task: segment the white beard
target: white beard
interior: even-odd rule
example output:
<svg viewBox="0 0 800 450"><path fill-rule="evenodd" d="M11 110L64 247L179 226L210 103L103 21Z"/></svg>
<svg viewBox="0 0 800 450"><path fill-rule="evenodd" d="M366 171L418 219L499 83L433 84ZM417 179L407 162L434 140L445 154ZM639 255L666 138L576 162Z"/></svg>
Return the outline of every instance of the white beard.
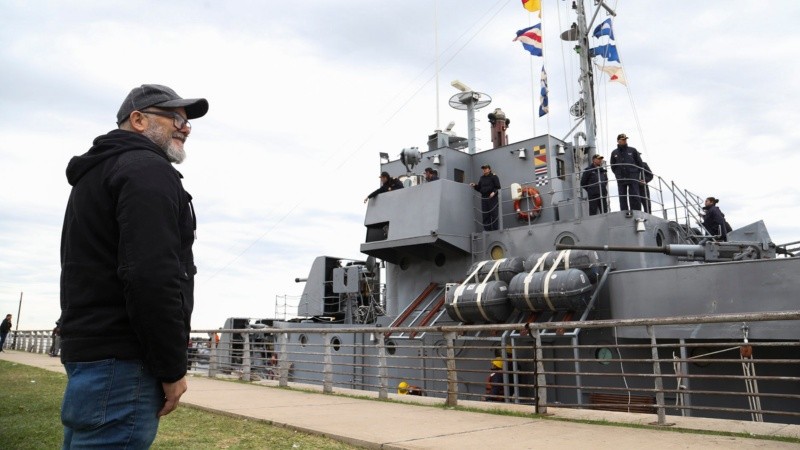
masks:
<svg viewBox="0 0 800 450"><path fill-rule="evenodd" d="M147 137L164 151L169 161L176 164L180 164L185 160L186 156L184 149L173 142L171 132L165 133L160 133L159 126L154 125L147 128L142 134Z"/></svg>

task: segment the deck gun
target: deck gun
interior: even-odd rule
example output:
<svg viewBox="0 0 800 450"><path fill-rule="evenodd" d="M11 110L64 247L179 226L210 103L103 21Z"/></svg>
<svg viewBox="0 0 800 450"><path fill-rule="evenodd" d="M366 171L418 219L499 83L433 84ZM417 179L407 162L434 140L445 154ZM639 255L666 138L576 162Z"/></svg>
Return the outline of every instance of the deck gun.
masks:
<svg viewBox="0 0 800 450"><path fill-rule="evenodd" d="M763 250L756 244L751 242L724 242L708 241L702 244L666 244L662 246L621 246L599 245L580 245L556 244L556 250L567 250L576 249L601 251L659 253L675 256L692 260L701 260L711 262L752 260L764 258L775 258L775 249Z"/></svg>

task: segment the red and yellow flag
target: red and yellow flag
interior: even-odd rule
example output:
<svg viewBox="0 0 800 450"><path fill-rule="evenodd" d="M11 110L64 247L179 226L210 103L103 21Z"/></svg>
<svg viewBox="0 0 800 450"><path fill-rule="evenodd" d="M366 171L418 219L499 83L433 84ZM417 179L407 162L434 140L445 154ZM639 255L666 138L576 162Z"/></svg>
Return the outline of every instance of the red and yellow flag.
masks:
<svg viewBox="0 0 800 450"><path fill-rule="evenodd" d="M541 0L522 0L523 7L527 10L531 12L536 12L541 10Z"/></svg>

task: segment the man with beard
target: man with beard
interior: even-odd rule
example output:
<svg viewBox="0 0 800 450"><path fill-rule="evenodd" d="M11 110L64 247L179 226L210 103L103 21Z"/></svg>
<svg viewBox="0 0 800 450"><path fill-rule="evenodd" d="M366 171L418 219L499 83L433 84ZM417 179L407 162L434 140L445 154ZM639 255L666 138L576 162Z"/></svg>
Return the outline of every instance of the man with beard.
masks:
<svg viewBox="0 0 800 450"><path fill-rule="evenodd" d="M184 143L191 131L189 120L204 116L209 108L206 99L183 99L167 86L148 84L132 89L117 113L118 129L96 138L88 153L72 158L67 167L67 178L72 187L63 223L61 251L61 359L69 376L60 414L64 429L64 448L148 448L155 438L160 417L173 412L186 388L187 346L193 302L193 282L196 271L192 252L196 223L190 195L183 189L180 173L172 166L185 160Z"/></svg>

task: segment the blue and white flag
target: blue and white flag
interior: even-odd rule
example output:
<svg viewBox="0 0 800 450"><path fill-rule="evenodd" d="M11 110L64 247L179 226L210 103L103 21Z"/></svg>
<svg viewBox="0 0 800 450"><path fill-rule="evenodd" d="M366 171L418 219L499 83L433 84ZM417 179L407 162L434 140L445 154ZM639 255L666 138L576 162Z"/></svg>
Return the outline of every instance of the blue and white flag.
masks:
<svg viewBox="0 0 800 450"><path fill-rule="evenodd" d="M524 49L534 56L542 56L542 42L541 23L536 25L517 31L516 36L512 41L520 41L522 44Z"/></svg>
<svg viewBox="0 0 800 450"><path fill-rule="evenodd" d="M609 61L613 61L620 62L619 56L615 45L611 44L605 44L607 45L602 45L590 49L590 57L601 56L605 58Z"/></svg>
<svg viewBox="0 0 800 450"><path fill-rule="evenodd" d="M549 111L547 76L544 66L543 65L541 72L541 83L539 117L546 115Z"/></svg>
<svg viewBox="0 0 800 450"><path fill-rule="evenodd" d="M604 35L608 35L611 40L615 40L613 33L611 18L608 18L603 22L596 26L593 32L594 37L598 38Z"/></svg>

